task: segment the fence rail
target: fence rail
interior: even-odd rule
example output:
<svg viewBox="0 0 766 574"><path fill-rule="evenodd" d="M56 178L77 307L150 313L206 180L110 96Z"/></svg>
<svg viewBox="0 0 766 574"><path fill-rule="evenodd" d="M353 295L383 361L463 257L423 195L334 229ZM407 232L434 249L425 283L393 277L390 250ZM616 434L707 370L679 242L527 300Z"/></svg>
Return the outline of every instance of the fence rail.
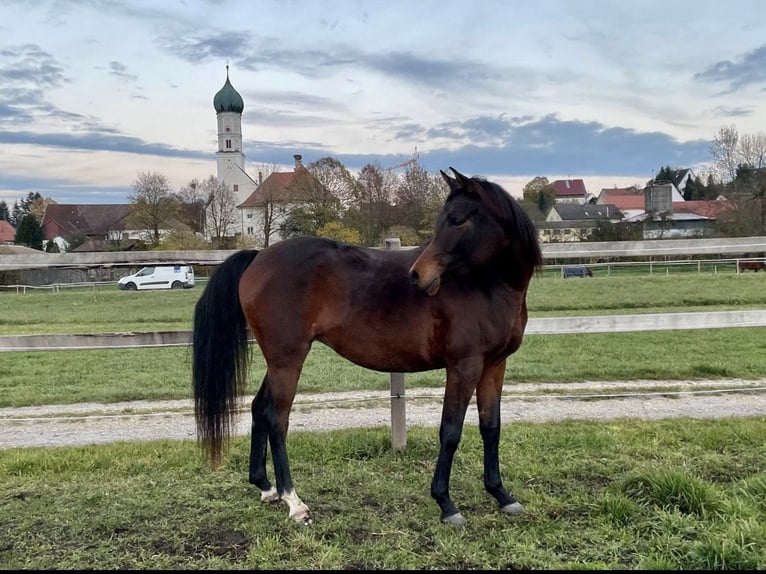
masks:
<svg viewBox="0 0 766 574"><path fill-rule="evenodd" d="M600 258L598 257L643 257L691 255L743 255L747 253L766 253L766 237L751 237L684 239L662 239L635 241L545 243L540 246L545 260ZM116 252L64 253L48 253L0 256L0 270L10 270L58 267L63 268L83 268L109 266L138 266L162 263L184 263L196 265L218 265L237 250L179 250L174 251Z"/></svg>
<svg viewBox="0 0 766 574"><path fill-rule="evenodd" d="M671 330L749 327L766 327L766 310L741 310L732 311L586 316L530 318L524 334L535 335ZM193 337L191 331L164 331L160 332L26 335L0 336L0 352L142 348L177 346L189 346Z"/></svg>

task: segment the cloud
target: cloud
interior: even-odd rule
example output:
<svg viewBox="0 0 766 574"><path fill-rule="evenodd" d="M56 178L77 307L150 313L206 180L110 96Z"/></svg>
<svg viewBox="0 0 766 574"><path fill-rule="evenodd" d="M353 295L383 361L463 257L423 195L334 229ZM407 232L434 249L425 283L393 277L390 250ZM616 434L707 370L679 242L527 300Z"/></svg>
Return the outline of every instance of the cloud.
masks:
<svg viewBox="0 0 766 574"><path fill-rule="evenodd" d="M105 130L101 133L74 134L68 133L45 133L41 134L24 131L0 131L0 144L25 144L77 150L106 151L165 157L169 157L210 160L213 152L180 149L162 144L147 143L139 138L121 135L112 130Z"/></svg>
<svg viewBox="0 0 766 574"><path fill-rule="evenodd" d="M728 60L720 60L705 70L694 75L694 79L705 82L720 83L728 83L728 92L734 92L751 85L756 85L766 82L766 44L742 55L734 61Z"/></svg>
<svg viewBox="0 0 766 574"><path fill-rule="evenodd" d="M117 61L111 61L109 64L109 73L126 82L134 82L138 80L138 76L128 73L128 69L127 66Z"/></svg>
<svg viewBox="0 0 766 574"><path fill-rule="evenodd" d="M27 44L19 46L11 46L0 50L0 83L19 83L47 89L60 86L70 80L65 77L62 68L53 56L35 44ZM10 60L9 64L3 60Z"/></svg>

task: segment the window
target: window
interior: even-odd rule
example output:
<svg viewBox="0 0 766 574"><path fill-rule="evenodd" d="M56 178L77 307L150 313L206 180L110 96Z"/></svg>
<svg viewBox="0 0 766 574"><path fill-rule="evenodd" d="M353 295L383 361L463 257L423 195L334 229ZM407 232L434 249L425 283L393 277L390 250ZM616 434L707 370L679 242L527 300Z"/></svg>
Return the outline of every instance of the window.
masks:
<svg viewBox="0 0 766 574"><path fill-rule="evenodd" d="M246 217L247 219L251 219L253 218L253 214L251 213L247 213Z"/></svg>
<svg viewBox="0 0 766 574"><path fill-rule="evenodd" d="M238 191L238 184L233 184L233 191L236 192Z"/></svg>
<svg viewBox="0 0 766 574"><path fill-rule="evenodd" d="M232 145L231 144L231 139L226 139L225 146L227 149L231 149Z"/></svg>
<svg viewBox="0 0 766 574"><path fill-rule="evenodd" d="M254 233L254 228L252 227L248 227L247 230L247 234L249 235L253 235Z"/></svg>

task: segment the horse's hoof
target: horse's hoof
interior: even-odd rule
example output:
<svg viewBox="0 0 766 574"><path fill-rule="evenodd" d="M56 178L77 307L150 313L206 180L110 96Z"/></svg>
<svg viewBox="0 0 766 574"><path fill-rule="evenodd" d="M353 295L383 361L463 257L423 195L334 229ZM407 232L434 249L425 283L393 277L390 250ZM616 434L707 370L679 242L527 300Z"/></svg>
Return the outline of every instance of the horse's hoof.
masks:
<svg viewBox="0 0 766 574"><path fill-rule="evenodd" d="M313 524L313 520L308 512L300 512L292 516L292 518L296 524L303 526L310 526Z"/></svg>
<svg viewBox="0 0 766 574"><path fill-rule="evenodd" d="M524 507L518 502L511 503L501 508L501 512L512 516L516 516L524 513Z"/></svg>
<svg viewBox="0 0 766 574"><path fill-rule="evenodd" d="M274 504L280 502L281 498L279 494L276 489L272 489L268 491L261 491L261 502L268 504Z"/></svg>
<svg viewBox="0 0 766 574"><path fill-rule="evenodd" d="M457 513L441 518L442 522L448 524L455 526L464 526L467 524L467 520L458 512Z"/></svg>

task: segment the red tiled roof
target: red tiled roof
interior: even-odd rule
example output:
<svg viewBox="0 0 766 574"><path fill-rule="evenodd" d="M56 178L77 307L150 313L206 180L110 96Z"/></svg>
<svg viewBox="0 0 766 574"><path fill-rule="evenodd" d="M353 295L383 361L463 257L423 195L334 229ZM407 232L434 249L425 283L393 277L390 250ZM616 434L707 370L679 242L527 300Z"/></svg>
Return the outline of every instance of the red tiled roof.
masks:
<svg viewBox="0 0 766 574"><path fill-rule="evenodd" d="M733 209L733 205L729 201L707 200L689 200L691 201L673 202L672 205L673 212L682 213L692 213L706 217L719 218L729 210Z"/></svg>
<svg viewBox="0 0 766 574"><path fill-rule="evenodd" d="M46 208L42 225L44 239L51 240L55 237L49 235L47 228L52 225L67 234L74 235L81 233L88 235L105 235L110 231L118 231L124 229L123 221L129 215L131 205L127 204L57 204L51 203Z"/></svg>
<svg viewBox="0 0 766 574"><path fill-rule="evenodd" d="M0 243L12 243L15 241L16 231L14 227L6 220L0 220Z"/></svg>
<svg viewBox="0 0 766 574"><path fill-rule="evenodd" d="M303 167L299 167L293 172L272 172L257 189L237 207L242 208L249 208L261 205L270 201L279 202L300 201L305 198L305 187L301 183L302 178L308 177L307 184L317 186L321 185L311 173Z"/></svg>
<svg viewBox="0 0 766 574"><path fill-rule="evenodd" d="M640 209L644 209L645 205L645 201L643 192L638 194L632 193L614 193L619 190L606 190L608 191L603 191L599 199L599 203L615 205L619 210Z"/></svg>
<svg viewBox="0 0 766 574"><path fill-rule="evenodd" d="M643 190L638 188L634 186L628 186L630 187L620 188L616 187L612 188L602 188L600 192L600 196L605 198L614 195L635 195L639 194L643 195Z"/></svg>
<svg viewBox="0 0 766 574"><path fill-rule="evenodd" d="M587 194L583 179L568 179L566 180L556 180L550 183L550 185L554 190L557 197L585 197Z"/></svg>

